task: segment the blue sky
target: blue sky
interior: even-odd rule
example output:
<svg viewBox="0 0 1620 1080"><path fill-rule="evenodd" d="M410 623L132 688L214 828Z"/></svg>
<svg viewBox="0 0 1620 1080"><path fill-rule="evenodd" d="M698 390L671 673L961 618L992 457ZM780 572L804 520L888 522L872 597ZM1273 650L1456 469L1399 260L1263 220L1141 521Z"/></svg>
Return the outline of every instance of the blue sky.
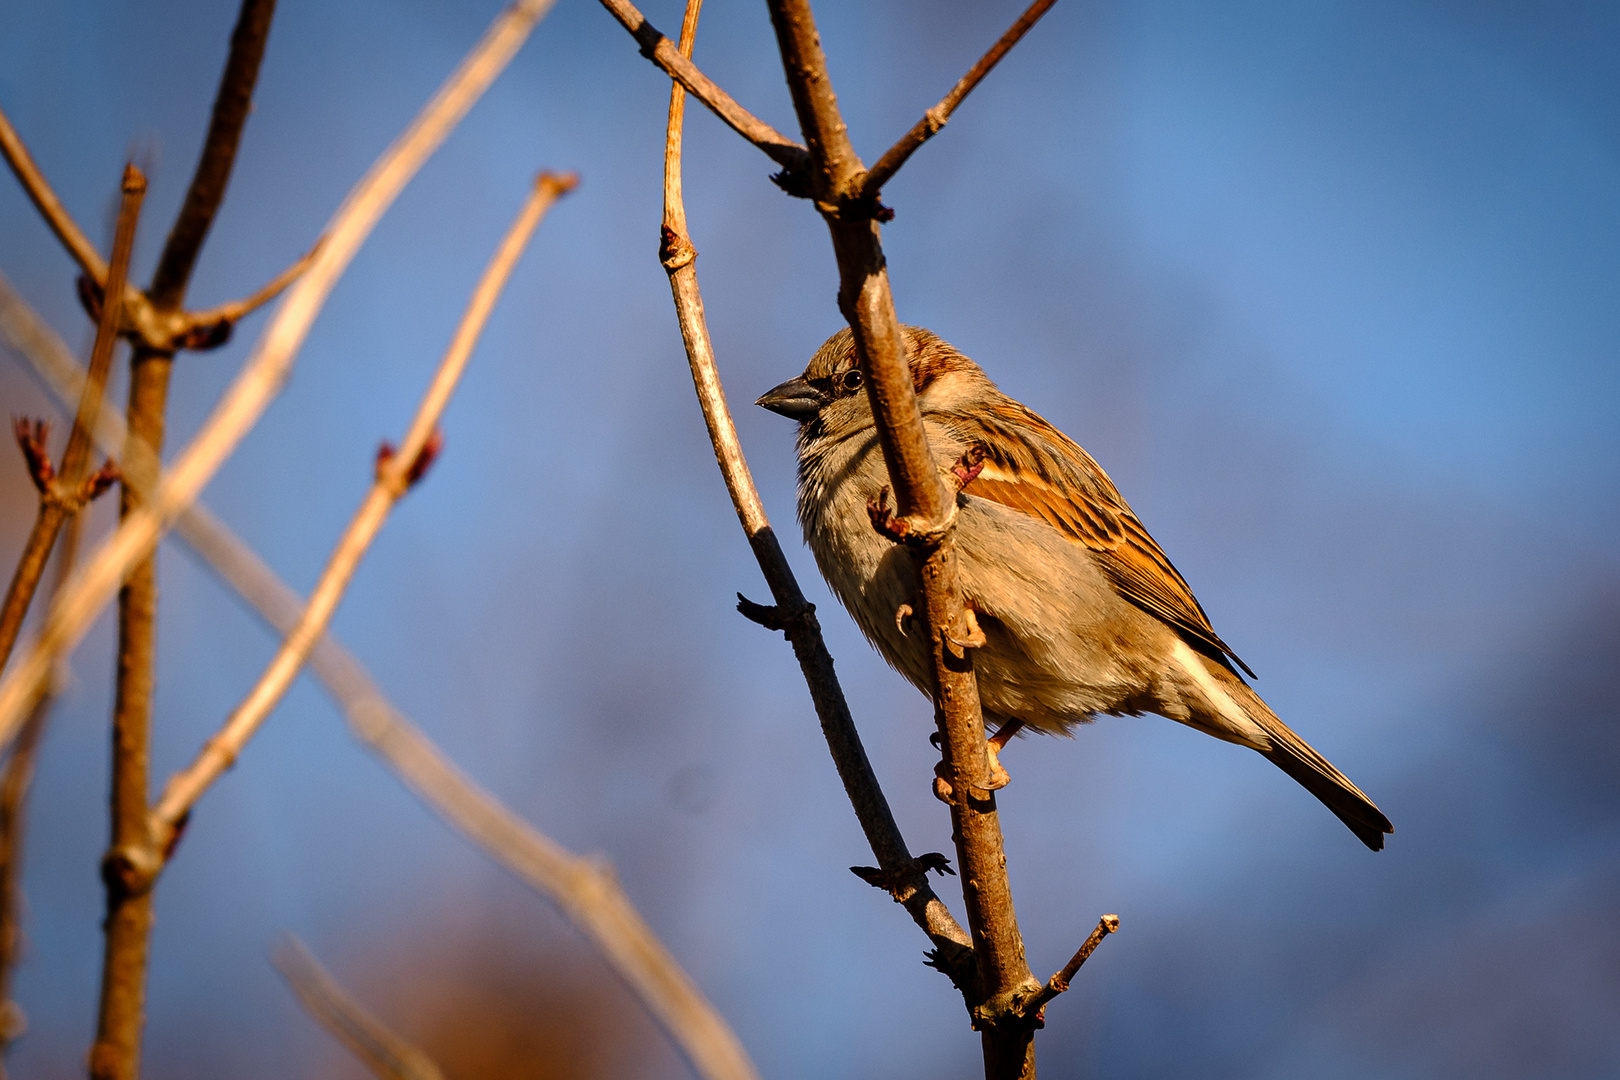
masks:
<svg viewBox="0 0 1620 1080"><path fill-rule="evenodd" d="M1041 1067L1048 1076L1513 1076L1590 1077L1620 1069L1620 961L1615 709L1620 616L1620 281L1620 14L1595 3L1067 3L1059 4L891 185L885 242L901 317L936 330L1096 455L1178 565L1277 711L1380 802L1399 830L1377 857L1259 757L1153 717L1103 720L1070 739L1015 743L1001 803L1019 912L1037 974L1056 969L1103 910L1124 925L1050 1011ZM977 1045L946 982L918 963L924 939L845 866L868 861L786 646L734 615L733 593L764 594L703 438L656 249L665 82L599 6L565 0L381 224L318 321L289 386L205 497L289 582L307 590L363 490L377 440L399 436L480 269L538 167L579 169L583 185L541 226L445 419L446 453L369 554L334 626L392 696L479 779L568 846L608 854L628 890L772 1077L975 1074ZM319 689L302 680L198 815L158 894L148 1066L169 1075L359 1075L293 1005L263 958L287 928L404 1029L442 1024L450 995L401 989L474 956L519 955L530 978L614 990L560 920L438 824L350 740ZM764 158L696 108L689 113L688 206L716 346L757 480L822 619L869 749L914 849L949 849L948 821L931 797L928 707L873 654L816 579L792 520L792 430L745 403L794 372L837 323L832 253L812 209L772 188ZM247 293L291 260L494 15L495 5L282 3L235 178L191 291L199 307ZM125 154L150 166L153 182L134 265L146 277L188 180L233 15L228 4L9 3L0 8L0 100L73 213L103 243ZM19 1075L77 1075L94 1019L111 638L105 621L81 649L41 766L29 859L30 949L17 989L33 1027L11 1059ZM856 147L871 161L999 35L1014 6L911 3L817 7ZM164 548L156 781L184 762L251 683L274 644L180 547ZM709 0L696 59L740 100L784 131L794 124L763 6ZM67 261L10 180L0 184L0 268L75 347L89 343ZM170 432L188 438L245 356L262 317L224 351L180 360ZM574 1037L625 1041L612 1075L679 1074L632 1005L617 1002L622 1032L577 1025ZM0 538L20 547L32 504L20 470L2 470ZM49 409L20 363L0 367L8 413ZM668 31L680 12L661 0L645 11Z"/></svg>

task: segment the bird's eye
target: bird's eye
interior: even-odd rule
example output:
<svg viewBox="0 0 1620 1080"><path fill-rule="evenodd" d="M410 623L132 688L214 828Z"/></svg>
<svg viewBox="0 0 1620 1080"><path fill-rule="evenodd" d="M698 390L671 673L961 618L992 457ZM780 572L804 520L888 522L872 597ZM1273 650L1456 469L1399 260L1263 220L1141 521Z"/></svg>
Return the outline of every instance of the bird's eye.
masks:
<svg viewBox="0 0 1620 1080"><path fill-rule="evenodd" d="M852 393L862 386L862 375L859 369L853 368L843 374L840 380L841 389L846 393Z"/></svg>

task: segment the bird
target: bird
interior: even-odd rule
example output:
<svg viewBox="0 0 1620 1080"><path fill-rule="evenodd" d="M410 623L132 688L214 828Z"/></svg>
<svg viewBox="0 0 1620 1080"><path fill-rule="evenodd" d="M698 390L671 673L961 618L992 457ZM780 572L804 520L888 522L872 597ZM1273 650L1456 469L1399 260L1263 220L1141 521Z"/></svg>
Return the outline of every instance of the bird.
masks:
<svg viewBox="0 0 1620 1080"><path fill-rule="evenodd" d="M1279 719L1242 677L1255 675L1215 631L1187 583L1092 456L1038 414L1002 392L978 365L928 329L900 327L927 439L943 476L958 462L954 541L970 636L978 643L973 662L989 743L992 788L1008 782L999 754L1021 732L1066 733L1098 716L1154 713L1260 753L1322 802L1371 850L1381 850L1392 823L1360 789ZM919 607L917 573L908 551L877 531L870 508L886 495L889 478L851 332L846 326L820 346L801 375L770 389L756 404L797 422L798 514L806 542L831 590L883 658L926 695L932 692L931 649L907 613Z"/></svg>

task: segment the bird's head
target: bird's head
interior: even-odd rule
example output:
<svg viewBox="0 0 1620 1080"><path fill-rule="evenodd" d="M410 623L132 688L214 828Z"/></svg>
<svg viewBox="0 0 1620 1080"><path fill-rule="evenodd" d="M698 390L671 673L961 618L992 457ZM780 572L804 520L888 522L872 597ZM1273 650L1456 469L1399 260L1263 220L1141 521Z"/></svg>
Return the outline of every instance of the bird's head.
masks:
<svg viewBox="0 0 1620 1080"><path fill-rule="evenodd" d="M851 330L845 326L822 344L801 375L777 386L758 399L757 405L805 424L815 424L830 434L846 435L872 424L872 416ZM902 337L919 405L925 413L981 400L995 388L980 367L929 330L913 326L901 326Z"/></svg>

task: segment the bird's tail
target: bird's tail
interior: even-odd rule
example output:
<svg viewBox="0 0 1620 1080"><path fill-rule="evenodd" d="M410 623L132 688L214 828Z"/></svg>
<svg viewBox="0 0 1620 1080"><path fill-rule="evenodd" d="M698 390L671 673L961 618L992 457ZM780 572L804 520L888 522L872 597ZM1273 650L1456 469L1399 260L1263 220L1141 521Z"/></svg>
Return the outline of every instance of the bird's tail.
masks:
<svg viewBox="0 0 1620 1080"><path fill-rule="evenodd" d="M1384 847L1384 835L1394 832L1391 822L1359 788L1279 719L1248 686L1234 675L1225 682L1238 684L1242 689L1233 694L1253 722L1263 730L1269 746L1255 746L1259 752L1302 786L1326 806L1371 850L1378 851Z"/></svg>

